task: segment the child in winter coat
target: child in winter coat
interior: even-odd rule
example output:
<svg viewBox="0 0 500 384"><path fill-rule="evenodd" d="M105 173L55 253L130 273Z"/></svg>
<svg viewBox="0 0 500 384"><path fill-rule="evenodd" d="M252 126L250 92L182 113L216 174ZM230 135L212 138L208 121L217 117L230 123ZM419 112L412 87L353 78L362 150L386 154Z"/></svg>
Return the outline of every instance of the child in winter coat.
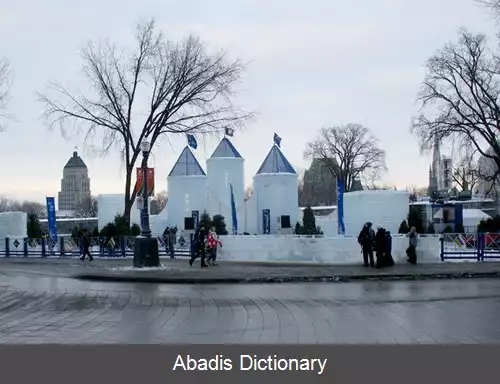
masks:
<svg viewBox="0 0 500 384"><path fill-rule="evenodd" d="M218 237L215 230L215 227L211 227L207 237L208 259L208 264L214 266L218 265L215 262L217 255L217 250L218 246L222 246L222 244L218 239Z"/></svg>

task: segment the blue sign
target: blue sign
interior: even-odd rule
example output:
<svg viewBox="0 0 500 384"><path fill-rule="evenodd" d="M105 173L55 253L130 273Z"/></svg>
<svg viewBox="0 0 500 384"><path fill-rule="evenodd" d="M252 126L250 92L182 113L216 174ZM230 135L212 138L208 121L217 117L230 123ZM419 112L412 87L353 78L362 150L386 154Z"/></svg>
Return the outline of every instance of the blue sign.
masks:
<svg viewBox="0 0 500 384"><path fill-rule="evenodd" d="M338 227L338 233L339 235L343 235L345 234L344 211L344 183L342 179L341 178L337 178L337 205Z"/></svg>
<svg viewBox="0 0 500 384"><path fill-rule="evenodd" d="M192 216L194 223L194 229L196 230L198 229L199 219L199 211L192 211Z"/></svg>
<svg viewBox="0 0 500 384"><path fill-rule="evenodd" d="M48 226L49 232L49 236L53 242L57 242L57 235L56 216L55 201L54 197L48 197L46 198L47 210Z"/></svg>
<svg viewBox="0 0 500 384"><path fill-rule="evenodd" d="M236 235L238 230L237 214L236 210L234 194L233 187L231 183L230 185L231 199L232 218L233 230L233 234Z"/></svg>
<svg viewBox="0 0 500 384"><path fill-rule="evenodd" d="M270 210L268 209L263 209L262 211L263 229L263 234L267 234L266 235L270 234L271 230L270 225Z"/></svg>

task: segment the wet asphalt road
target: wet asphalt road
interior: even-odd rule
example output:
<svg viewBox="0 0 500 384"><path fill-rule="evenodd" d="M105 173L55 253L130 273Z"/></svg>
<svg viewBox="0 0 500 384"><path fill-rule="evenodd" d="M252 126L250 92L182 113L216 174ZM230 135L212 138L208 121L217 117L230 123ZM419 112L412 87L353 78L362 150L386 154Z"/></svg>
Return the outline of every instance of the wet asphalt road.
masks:
<svg viewBox="0 0 500 384"><path fill-rule="evenodd" d="M382 282L249 285L179 285L91 283L57 277L0 275L0 343L272 343L323 343L455 344L500 343L500 280L458 280L442 281Z"/></svg>

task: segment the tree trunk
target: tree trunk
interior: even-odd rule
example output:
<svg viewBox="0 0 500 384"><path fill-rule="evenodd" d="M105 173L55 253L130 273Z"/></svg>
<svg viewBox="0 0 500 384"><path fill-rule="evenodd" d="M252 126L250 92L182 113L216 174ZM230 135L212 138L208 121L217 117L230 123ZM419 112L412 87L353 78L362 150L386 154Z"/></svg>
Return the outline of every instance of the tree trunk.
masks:
<svg viewBox="0 0 500 384"><path fill-rule="evenodd" d="M131 186L132 172L133 168L127 168L126 172L125 199L124 218L126 223L130 228L131 220L131 211L133 203L132 199L131 198Z"/></svg>

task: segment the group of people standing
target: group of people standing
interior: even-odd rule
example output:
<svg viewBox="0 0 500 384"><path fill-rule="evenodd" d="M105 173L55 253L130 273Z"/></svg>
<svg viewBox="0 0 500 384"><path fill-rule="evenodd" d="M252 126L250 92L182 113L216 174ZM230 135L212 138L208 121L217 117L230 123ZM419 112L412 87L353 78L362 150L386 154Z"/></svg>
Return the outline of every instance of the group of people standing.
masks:
<svg viewBox="0 0 500 384"><path fill-rule="evenodd" d="M392 256L392 238L391 233L380 226L377 227L377 231L375 233L372 222L366 222L364 225L358 236L358 242L360 245L362 250L364 266L366 267L377 268L389 267L394 265L394 260ZM407 235L409 239L409 245L406 251L408 258L408 262L415 265L417 261L416 249L418 241L418 236L415 227L412 227L410 231Z"/></svg>
<svg viewBox="0 0 500 384"><path fill-rule="evenodd" d="M194 262L197 258L201 258L200 265L201 263L201 268L205 268L209 266L216 266L217 250L219 246L222 247L222 242L219 240L214 226L208 228L203 224L201 224L194 234L194 253L189 261L189 265L192 266Z"/></svg>
<svg viewBox="0 0 500 384"><path fill-rule="evenodd" d="M370 222L365 223L358 237L358 242L361 246L362 250L364 265L366 267L379 268L392 266L394 265L394 261L392 257L392 237L390 232L381 227L377 227L377 232L374 231L372 223ZM376 261L374 256L375 251Z"/></svg>

